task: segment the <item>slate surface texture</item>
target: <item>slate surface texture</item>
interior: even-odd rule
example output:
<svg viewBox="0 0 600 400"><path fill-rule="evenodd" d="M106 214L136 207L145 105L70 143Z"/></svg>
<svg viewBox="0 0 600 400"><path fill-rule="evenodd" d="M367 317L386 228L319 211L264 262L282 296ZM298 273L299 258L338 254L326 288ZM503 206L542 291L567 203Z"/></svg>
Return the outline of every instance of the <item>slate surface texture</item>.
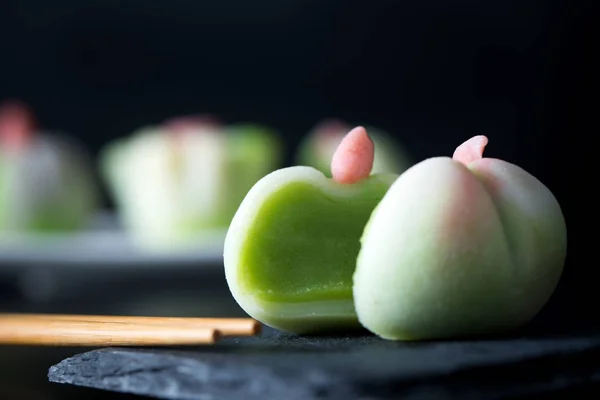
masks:
<svg viewBox="0 0 600 400"><path fill-rule="evenodd" d="M372 336L332 337L300 337L265 328L258 338L228 338L213 346L189 348L149 349L110 348L95 350L71 357L50 368L49 379L53 382L172 400L286 399L293 400L330 399L501 399L548 395L600 383L600 334L563 337L521 337L422 343L402 343L385 341Z"/></svg>

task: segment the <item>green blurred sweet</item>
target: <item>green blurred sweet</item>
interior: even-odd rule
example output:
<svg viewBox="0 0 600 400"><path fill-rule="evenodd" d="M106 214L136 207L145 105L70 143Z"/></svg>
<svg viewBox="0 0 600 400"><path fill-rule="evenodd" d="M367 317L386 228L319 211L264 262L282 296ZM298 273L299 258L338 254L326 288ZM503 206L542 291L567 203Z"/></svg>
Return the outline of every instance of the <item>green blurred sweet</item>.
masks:
<svg viewBox="0 0 600 400"><path fill-rule="evenodd" d="M253 185L264 176L280 167L283 160L283 148L279 138L272 132L259 125L244 124L225 127L228 134L229 164L228 169L229 173L235 180L235 184L229 185L228 206L228 217L227 227L241 202Z"/></svg>
<svg viewBox="0 0 600 400"><path fill-rule="evenodd" d="M297 166L278 170L266 176L253 186L240 206L231 223L225 240L224 261L227 282L236 301L250 316L272 327L298 333L312 333L360 327L354 309L352 295L352 278L360 245L359 239L370 214L397 176L393 174L375 174L355 184L339 184L312 167Z"/></svg>
<svg viewBox="0 0 600 400"><path fill-rule="evenodd" d="M194 245L194 241L207 230L226 229L246 193L259 179L279 166L281 154L280 143L274 132L256 125L241 125L225 127L211 121L185 118L171 121L160 126L141 128L129 137L120 139L107 146L101 154L101 169L111 191L123 223L139 244L147 248L156 250L177 249Z"/></svg>
<svg viewBox="0 0 600 400"><path fill-rule="evenodd" d="M79 229L84 227L97 207L97 191L91 172L89 159L81 147L70 138L54 133L37 131L27 108L19 103L5 103L0 109L0 234L7 235L26 233L49 233Z"/></svg>
<svg viewBox="0 0 600 400"><path fill-rule="evenodd" d="M349 125L337 120L326 120L315 127L300 144L296 157L296 164L301 165L311 166L331 177L329 168L332 156L344 136L350 129ZM375 156L372 173L391 173L400 174L410 167L413 163L407 152L394 140L387 133L372 127L366 127L375 146Z"/></svg>
<svg viewBox="0 0 600 400"><path fill-rule="evenodd" d="M549 189L534 177L516 165L501 160L481 157L488 138L479 135L457 148L453 158L439 157L423 161L402 174L375 209L362 235L353 288L355 307L361 323L368 329L384 338L398 340L442 339L471 335L497 333L519 327L531 320L542 308L551 296L560 278L566 254L566 226L559 204Z"/></svg>

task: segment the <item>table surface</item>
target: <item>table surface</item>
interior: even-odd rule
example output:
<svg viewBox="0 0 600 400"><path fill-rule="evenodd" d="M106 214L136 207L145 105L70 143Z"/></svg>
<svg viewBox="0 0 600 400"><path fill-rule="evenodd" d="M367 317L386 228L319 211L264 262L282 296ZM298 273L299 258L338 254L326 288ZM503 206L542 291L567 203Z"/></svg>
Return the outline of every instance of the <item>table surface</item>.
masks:
<svg viewBox="0 0 600 400"><path fill-rule="evenodd" d="M252 399L252 393L261 398L313 398L376 399L403 394L403 398L492 398L531 397L532 393L546 396L551 392L555 398L575 397L574 390L595 390L600 395L598 350L600 334L576 335L569 324L560 324L568 330L559 338L545 328L504 339L416 344L388 342L369 336L304 338L286 335L267 329L261 338L227 339L215 346L190 349L109 349L0 347L0 398L67 400L88 397L94 399L117 399L140 398L126 392L167 399ZM109 273L101 279L75 281L81 283L44 301L27 301L17 297L18 290L3 286L0 291L0 309L11 312L51 312L93 314L234 317L244 315L230 295L221 268L184 271L179 269L169 273L165 270L127 276Z"/></svg>

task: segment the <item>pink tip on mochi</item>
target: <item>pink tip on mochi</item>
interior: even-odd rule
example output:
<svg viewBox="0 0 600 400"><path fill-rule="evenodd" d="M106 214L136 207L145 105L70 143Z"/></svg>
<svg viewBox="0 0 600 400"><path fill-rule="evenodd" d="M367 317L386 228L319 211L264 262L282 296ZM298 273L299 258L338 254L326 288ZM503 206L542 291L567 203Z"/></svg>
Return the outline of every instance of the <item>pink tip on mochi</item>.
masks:
<svg viewBox="0 0 600 400"><path fill-rule="evenodd" d="M16 100L11 100L0 103L0 144L7 149L18 150L26 146L33 135L36 128L36 121L30 108L23 102Z"/></svg>
<svg viewBox="0 0 600 400"><path fill-rule="evenodd" d="M485 148L488 143L488 138L483 135L479 135L471 138L456 148L452 158L457 161L465 165L468 165L473 162L479 160L483 158L483 153Z"/></svg>
<svg viewBox="0 0 600 400"><path fill-rule="evenodd" d="M342 140L338 146L332 158L331 167L332 176L333 180L339 183L348 184L355 183L370 176L374 160L374 145L365 128L360 126L351 130Z"/></svg>

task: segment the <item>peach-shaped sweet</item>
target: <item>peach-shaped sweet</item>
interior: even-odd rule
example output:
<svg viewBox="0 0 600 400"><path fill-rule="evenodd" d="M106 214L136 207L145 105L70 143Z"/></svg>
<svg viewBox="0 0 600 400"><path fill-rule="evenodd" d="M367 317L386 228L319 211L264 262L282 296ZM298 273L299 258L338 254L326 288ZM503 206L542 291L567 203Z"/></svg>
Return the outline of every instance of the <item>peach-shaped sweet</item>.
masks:
<svg viewBox="0 0 600 400"><path fill-rule="evenodd" d="M352 295L352 279L360 246L360 237L372 211L396 178L395 174L370 174L373 163L373 144L362 127L358 127L351 131L340 144L331 161L332 178L328 178L315 168L304 166L289 167L272 172L256 183L243 200L230 226L225 240L224 263L227 282L236 302L252 317L275 328L296 333L309 333L360 328L354 309Z"/></svg>
<svg viewBox="0 0 600 400"><path fill-rule="evenodd" d="M375 209L362 235L361 246L353 279L353 290L356 312L363 326L383 338L397 340L423 340L498 333L520 327L532 319L548 301L560 279L566 254L566 226L559 204L549 189L537 179L516 165L497 159L481 157L488 140L485 136L476 136L458 147L452 158L442 157L427 159L410 168L395 182Z"/></svg>
<svg viewBox="0 0 600 400"><path fill-rule="evenodd" d="M214 117L201 115L173 118L158 126L148 126L139 129L129 136L118 139L108 144L99 156L102 175L116 204L120 218L137 245L147 251L160 252L193 249L206 232L225 230L247 192L264 175L276 169L281 161L280 140L276 133L267 128L255 124L222 125Z"/></svg>

